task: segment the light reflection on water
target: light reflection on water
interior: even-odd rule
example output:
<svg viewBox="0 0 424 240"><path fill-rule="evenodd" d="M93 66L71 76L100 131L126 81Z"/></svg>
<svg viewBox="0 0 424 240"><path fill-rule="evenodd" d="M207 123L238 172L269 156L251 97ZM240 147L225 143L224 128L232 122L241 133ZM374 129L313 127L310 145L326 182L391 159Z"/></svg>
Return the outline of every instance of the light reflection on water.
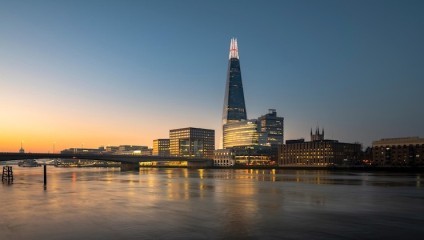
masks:
<svg viewBox="0 0 424 240"><path fill-rule="evenodd" d="M422 175L407 173L334 172L322 170L267 170L245 169L236 170L160 169L142 169L138 172L122 172L117 168L60 168L48 167L48 189L43 189L43 168L24 168L14 167L15 182L11 185L3 184L0 188L2 211L0 219L0 239L197 239L227 239L231 238L254 239L373 239L377 238L396 239L418 236L424 234L424 193L421 183Z"/></svg>

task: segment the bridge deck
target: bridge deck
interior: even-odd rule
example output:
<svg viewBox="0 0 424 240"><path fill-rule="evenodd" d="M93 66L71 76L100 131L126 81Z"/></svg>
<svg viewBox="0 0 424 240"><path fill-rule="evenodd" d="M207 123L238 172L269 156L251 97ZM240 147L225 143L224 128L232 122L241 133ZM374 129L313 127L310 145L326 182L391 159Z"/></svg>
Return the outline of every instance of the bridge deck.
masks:
<svg viewBox="0 0 424 240"><path fill-rule="evenodd" d="M20 153L0 152L0 161L2 161L32 159L85 159L107 161L111 161L129 163L150 162L177 161L204 162L208 161L212 161L212 159L201 158L185 157L170 157L156 156L134 155L126 155L104 154L81 154L77 153L73 154L49 153Z"/></svg>

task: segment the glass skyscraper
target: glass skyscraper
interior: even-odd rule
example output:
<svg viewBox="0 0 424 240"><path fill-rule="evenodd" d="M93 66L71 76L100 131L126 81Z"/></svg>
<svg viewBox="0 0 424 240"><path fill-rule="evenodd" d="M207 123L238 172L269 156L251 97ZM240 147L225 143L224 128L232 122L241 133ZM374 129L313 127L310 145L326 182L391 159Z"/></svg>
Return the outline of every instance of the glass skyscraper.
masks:
<svg viewBox="0 0 424 240"><path fill-rule="evenodd" d="M231 39L230 47L229 60L227 74L226 87L224 104L223 109L223 125L229 123L236 122L247 119L244 95L241 74L239 57L238 52L237 39Z"/></svg>

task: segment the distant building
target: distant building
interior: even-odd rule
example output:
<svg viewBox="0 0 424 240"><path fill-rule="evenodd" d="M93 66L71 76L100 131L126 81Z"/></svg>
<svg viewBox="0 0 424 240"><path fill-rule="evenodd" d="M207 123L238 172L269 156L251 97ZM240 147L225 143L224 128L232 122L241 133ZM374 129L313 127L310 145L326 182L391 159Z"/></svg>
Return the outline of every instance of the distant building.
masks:
<svg viewBox="0 0 424 240"><path fill-rule="evenodd" d="M114 153L118 151L119 150L119 146L108 146L104 147L106 152L109 153Z"/></svg>
<svg viewBox="0 0 424 240"><path fill-rule="evenodd" d="M21 146L19 150L19 153L25 153L25 150L24 150L22 142L21 141Z"/></svg>
<svg viewBox="0 0 424 240"><path fill-rule="evenodd" d="M148 146L132 145L120 145L118 149L119 150L115 152L115 154L132 155L143 155L147 156L152 155L152 149L149 149Z"/></svg>
<svg viewBox="0 0 424 240"><path fill-rule="evenodd" d="M121 145L117 146L111 146L101 147L98 149L103 149L102 153L107 154L113 154L132 155L152 155L152 149L149 149L148 146L134 145Z"/></svg>
<svg viewBox="0 0 424 240"><path fill-rule="evenodd" d="M304 139L291 140L287 140L285 144L280 146L278 153L278 166L322 166L345 165L355 165L360 161L361 153L361 145L357 143L343 143L336 140L324 140L324 133L319 134L318 128L315 135L311 133L311 142L305 142Z"/></svg>
<svg viewBox="0 0 424 240"><path fill-rule="evenodd" d="M193 157L200 157L213 159L214 155L215 145L215 130L187 127L189 128L174 129L170 131L170 156Z"/></svg>
<svg viewBox="0 0 424 240"><path fill-rule="evenodd" d="M284 143L284 118L282 117L278 117L275 109L269 109L269 113L266 114L258 118L258 132L266 133L266 144L273 147L277 147L279 145Z"/></svg>
<svg viewBox="0 0 424 240"><path fill-rule="evenodd" d="M314 135L312 132L312 128L311 127L310 137L311 141L319 141L324 140L324 129L322 129L322 133L320 134L319 128L317 127Z"/></svg>
<svg viewBox="0 0 424 240"><path fill-rule="evenodd" d="M214 151L214 166L230 167L235 165L235 155L233 150L231 149L218 149Z"/></svg>
<svg viewBox="0 0 424 240"><path fill-rule="evenodd" d="M405 137L403 138L388 138L379 140L372 143L373 165L382 166L424 166L424 138L414 137Z"/></svg>
<svg viewBox="0 0 424 240"><path fill-rule="evenodd" d="M98 154L102 152L103 151L99 148L68 148L70 149L65 149L60 152L63 154Z"/></svg>
<svg viewBox="0 0 424 240"><path fill-rule="evenodd" d="M153 150L152 154L156 156L170 156L170 139L156 139L154 140L153 141Z"/></svg>

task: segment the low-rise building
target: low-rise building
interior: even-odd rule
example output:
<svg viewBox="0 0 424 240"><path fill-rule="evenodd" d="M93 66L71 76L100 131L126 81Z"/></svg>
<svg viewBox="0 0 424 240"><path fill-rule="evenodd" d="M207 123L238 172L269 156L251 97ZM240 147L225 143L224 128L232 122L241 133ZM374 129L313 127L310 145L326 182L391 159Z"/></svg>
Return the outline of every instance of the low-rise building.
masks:
<svg viewBox="0 0 424 240"><path fill-rule="evenodd" d="M233 150L231 149L218 149L214 151L214 166L226 167L230 167L235 165L235 155Z"/></svg>
<svg viewBox="0 0 424 240"><path fill-rule="evenodd" d="M373 165L380 166L424 166L424 138L414 137L404 137L402 138L387 138L372 142L372 153L373 157L372 161Z"/></svg>
<svg viewBox="0 0 424 240"><path fill-rule="evenodd" d="M279 159L278 160L278 165L281 166L345 166L355 165L360 162L361 152L361 144L357 143L343 143L336 140L324 140L324 133L318 135L319 131L318 129L315 134L311 134L311 141L307 142L303 139L291 140L287 140L285 144L281 145L278 152Z"/></svg>

